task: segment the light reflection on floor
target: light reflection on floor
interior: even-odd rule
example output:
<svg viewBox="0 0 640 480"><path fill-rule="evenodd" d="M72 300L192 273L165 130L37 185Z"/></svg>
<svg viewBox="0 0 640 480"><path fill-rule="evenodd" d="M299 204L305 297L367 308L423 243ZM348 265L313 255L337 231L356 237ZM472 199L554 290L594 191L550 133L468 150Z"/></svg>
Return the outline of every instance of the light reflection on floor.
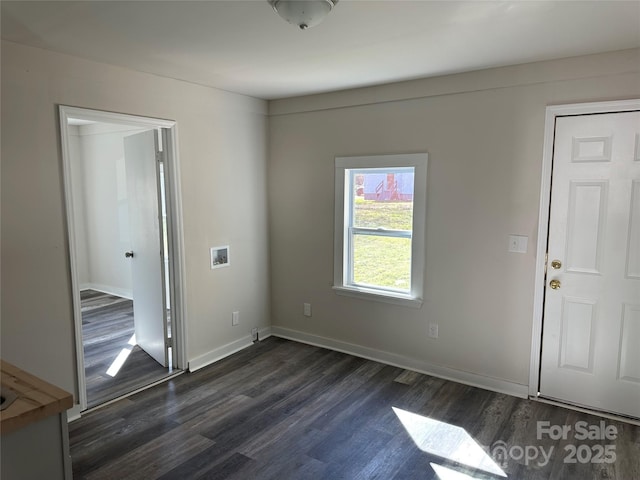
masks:
<svg viewBox="0 0 640 480"><path fill-rule="evenodd" d="M124 364L131 353L134 347L137 343L136 342L135 332L127 343L132 347L128 348L123 348L112 363L106 373L108 375L112 377L116 376Z"/></svg>
<svg viewBox="0 0 640 480"><path fill-rule="evenodd" d="M427 453L476 469L506 478L506 474L477 442L463 428L433 419L398 408L392 407L394 412L418 448ZM474 478L439 465L440 473L434 468L439 477L443 480L466 480ZM456 473L459 476L451 476Z"/></svg>

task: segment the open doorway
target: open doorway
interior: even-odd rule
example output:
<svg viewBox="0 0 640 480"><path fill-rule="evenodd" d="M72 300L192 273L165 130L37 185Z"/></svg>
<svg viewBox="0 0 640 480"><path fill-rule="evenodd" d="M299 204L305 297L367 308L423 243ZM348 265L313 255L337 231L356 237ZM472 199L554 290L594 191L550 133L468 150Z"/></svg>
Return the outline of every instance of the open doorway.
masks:
<svg viewBox="0 0 640 480"><path fill-rule="evenodd" d="M181 243L178 201L179 197L173 122L66 107L60 107L71 266L73 285L80 410L91 408L167 378L181 371L183 363L181 325Z"/></svg>

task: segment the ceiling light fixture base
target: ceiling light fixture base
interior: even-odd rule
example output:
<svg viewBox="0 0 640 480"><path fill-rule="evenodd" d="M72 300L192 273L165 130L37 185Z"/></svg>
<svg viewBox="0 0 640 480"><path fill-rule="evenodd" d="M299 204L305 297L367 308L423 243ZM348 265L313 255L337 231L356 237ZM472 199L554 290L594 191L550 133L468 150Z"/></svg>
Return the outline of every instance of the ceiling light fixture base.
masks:
<svg viewBox="0 0 640 480"><path fill-rule="evenodd" d="M275 12L282 18L289 23L295 25L302 30L315 26L322 22L327 15L328 15L339 0L267 0Z"/></svg>

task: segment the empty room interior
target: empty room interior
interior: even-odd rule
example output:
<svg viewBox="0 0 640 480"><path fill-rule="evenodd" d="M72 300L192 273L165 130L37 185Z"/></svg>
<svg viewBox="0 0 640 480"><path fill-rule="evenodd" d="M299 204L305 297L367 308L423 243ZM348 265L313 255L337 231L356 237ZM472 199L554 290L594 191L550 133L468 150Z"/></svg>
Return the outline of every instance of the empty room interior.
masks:
<svg viewBox="0 0 640 480"><path fill-rule="evenodd" d="M1 317L1 479L436 479L640 479L640 1L477 1L305 0L152 1L1 1Z"/></svg>

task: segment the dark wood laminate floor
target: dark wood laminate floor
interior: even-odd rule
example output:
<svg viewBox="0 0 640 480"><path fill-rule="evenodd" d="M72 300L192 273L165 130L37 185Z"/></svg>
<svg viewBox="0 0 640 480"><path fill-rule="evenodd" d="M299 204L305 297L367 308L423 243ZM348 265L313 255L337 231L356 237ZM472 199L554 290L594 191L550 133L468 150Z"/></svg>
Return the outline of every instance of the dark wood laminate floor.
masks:
<svg viewBox="0 0 640 480"><path fill-rule="evenodd" d="M129 344L134 332L133 301L92 290L81 291L83 327L83 344L88 406L90 408L123 395L168 376L170 371L160 365L138 346ZM115 376L110 376L107 372L122 350L129 352L125 362Z"/></svg>
<svg viewBox="0 0 640 480"><path fill-rule="evenodd" d="M481 479L610 479L631 480L640 478L640 427L605 419L605 424L616 428L616 440L576 440L572 431L566 440L537 439L537 421L574 426L582 420L589 426L599 426L602 418L475 388L324 349L272 337L204 369L178 377L93 412L70 424L70 437L74 479L375 479L433 479L448 480ZM574 447L581 450L581 460L606 449L617 456L613 463L565 463ZM520 451L542 448L552 452L545 463L541 456L531 460L520 457ZM496 458L479 450L484 445Z"/></svg>

